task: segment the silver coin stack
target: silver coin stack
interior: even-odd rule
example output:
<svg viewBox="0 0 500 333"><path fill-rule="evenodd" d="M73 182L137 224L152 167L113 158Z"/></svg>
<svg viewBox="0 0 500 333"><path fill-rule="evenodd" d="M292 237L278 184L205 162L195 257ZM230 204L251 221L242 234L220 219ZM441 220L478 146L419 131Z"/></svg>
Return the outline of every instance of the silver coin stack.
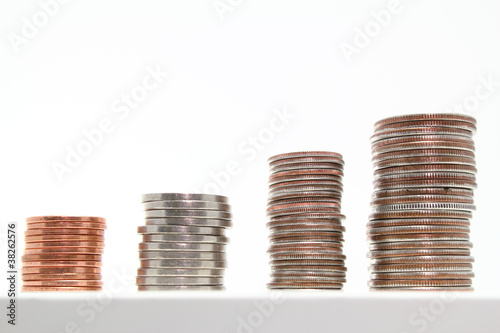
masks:
<svg viewBox="0 0 500 333"><path fill-rule="evenodd" d="M371 278L369 285L372 290L472 290L472 264L474 260L470 252L472 245L469 238L470 220L475 209L473 191L476 187L476 174L475 149L472 137L476 130L476 120L469 116L457 114L417 114L387 118L376 123L372 144L373 161L375 170L374 193L372 201L373 213L368 224L367 233L370 244Z"/></svg>
<svg viewBox="0 0 500 333"><path fill-rule="evenodd" d="M227 197L216 195L198 194L166 193L144 194L142 200L145 212L145 225L138 227L138 233L142 235L143 240L139 245L140 267L138 271L136 282L140 291L179 290L224 290L224 283L223 278L226 265L226 246L228 239L225 234L226 229L232 225L230 208Z"/></svg>
<svg viewBox="0 0 500 333"><path fill-rule="evenodd" d="M272 271L268 289L341 289L346 279L345 257L343 253L343 229L342 222L345 217L340 212L343 187L342 182L344 162L340 153L313 151L282 154L269 158L270 169L269 192L267 214L269 218L270 242L269 252Z"/></svg>

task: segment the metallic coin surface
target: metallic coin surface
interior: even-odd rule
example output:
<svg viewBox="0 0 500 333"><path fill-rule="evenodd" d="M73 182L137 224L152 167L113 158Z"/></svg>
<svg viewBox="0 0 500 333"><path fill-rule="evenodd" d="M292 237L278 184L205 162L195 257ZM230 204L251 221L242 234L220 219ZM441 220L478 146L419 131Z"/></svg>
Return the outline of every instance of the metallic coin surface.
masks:
<svg viewBox="0 0 500 333"><path fill-rule="evenodd" d="M225 229L220 227L206 227L190 226L168 225L148 225L144 226L138 226L138 234L181 234L200 235L204 235L225 236Z"/></svg>
<svg viewBox="0 0 500 333"><path fill-rule="evenodd" d="M162 286L156 285L139 285L138 288L139 291L181 291L179 290L188 291L221 291L226 289L223 285L209 285L203 286L197 285L185 286L187 285L170 286L160 285Z"/></svg>
<svg viewBox="0 0 500 333"><path fill-rule="evenodd" d="M80 292L97 291L101 291L103 287L73 287L75 286L69 287L61 286L51 287L45 286L41 287L37 287L33 286L27 287L23 286L21 289L22 292Z"/></svg>
<svg viewBox="0 0 500 333"><path fill-rule="evenodd" d="M101 280L103 275L97 274L67 274L63 275L55 274L22 274L22 281L33 281L56 280L66 280L64 279L73 280Z"/></svg>
<svg viewBox="0 0 500 333"><path fill-rule="evenodd" d="M224 281L223 277L169 277L165 276L157 277L149 277L138 276L136 279L136 283L138 286L143 285L158 285L162 286L175 285L182 285L186 286L191 285L223 285Z"/></svg>
<svg viewBox="0 0 500 333"><path fill-rule="evenodd" d="M158 269L142 268L137 269L137 276L198 276L208 276L206 277L217 276L222 277L224 274L224 268L212 269L201 269L179 268L168 268Z"/></svg>
<svg viewBox="0 0 500 333"><path fill-rule="evenodd" d="M139 252L139 259L143 260L158 259L187 259L210 260L221 261L226 260L226 254L223 252L211 252L203 251L193 252L195 251L188 252L166 251L159 251L155 252L149 251Z"/></svg>
<svg viewBox="0 0 500 333"><path fill-rule="evenodd" d="M228 203L228 198L220 195L204 194L177 193L152 193L150 194L142 194L142 202L157 201L181 201L186 200L203 201L221 203Z"/></svg>
<svg viewBox="0 0 500 333"><path fill-rule="evenodd" d="M100 267L102 266L102 262L98 261L24 261L23 263L23 267Z"/></svg>
<svg viewBox="0 0 500 333"><path fill-rule="evenodd" d="M462 272L468 272L472 271L473 265L470 263L437 263L433 264L397 264L375 265L370 265L370 272L392 272L396 273L403 272Z"/></svg>
<svg viewBox="0 0 500 333"><path fill-rule="evenodd" d="M157 225L161 226L170 225L193 226L208 227L231 227L232 225L231 220L219 219L200 218L178 217L172 217L168 218L148 218L144 221L147 226L152 225Z"/></svg>
<svg viewBox="0 0 500 333"><path fill-rule="evenodd" d="M226 211L230 211L230 207L228 204L215 202L202 201L182 200L177 201L158 201L144 202L143 206L145 210L207 210Z"/></svg>
<svg viewBox="0 0 500 333"><path fill-rule="evenodd" d="M35 217L30 217L26 218L26 222L29 223L35 222L50 221L63 221L74 222L72 221L79 222L86 222L84 221L95 223L106 223L106 219L98 217L84 216L33 216Z"/></svg>
<svg viewBox="0 0 500 333"><path fill-rule="evenodd" d="M26 287L100 287L103 285L103 281L89 280L71 280L53 280L31 281L33 280L28 281L24 281L23 284Z"/></svg>
<svg viewBox="0 0 500 333"><path fill-rule="evenodd" d="M212 261L206 260L184 259L157 259L159 260L154 259L152 260L140 260L140 268L198 268L207 269L222 268L226 268L227 265L225 261Z"/></svg>
<svg viewBox="0 0 500 333"><path fill-rule="evenodd" d="M24 232L26 237L31 236L54 235L59 235L63 236L70 235L87 235L100 236L104 236L105 232L103 229L92 229L74 228L70 229L50 228L44 228L40 229L30 229Z"/></svg>
<svg viewBox="0 0 500 333"><path fill-rule="evenodd" d="M221 219L230 220L232 216L229 212L209 210L148 210L144 212L146 218L158 218L181 217L203 218L212 219Z"/></svg>
<svg viewBox="0 0 500 333"><path fill-rule="evenodd" d="M213 243L224 244L228 243L229 239L227 237L223 236L199 235L190 235L168 234L164 233L162 234L146 234L142 236L144 242L169 242L192 243Z"/></svg>

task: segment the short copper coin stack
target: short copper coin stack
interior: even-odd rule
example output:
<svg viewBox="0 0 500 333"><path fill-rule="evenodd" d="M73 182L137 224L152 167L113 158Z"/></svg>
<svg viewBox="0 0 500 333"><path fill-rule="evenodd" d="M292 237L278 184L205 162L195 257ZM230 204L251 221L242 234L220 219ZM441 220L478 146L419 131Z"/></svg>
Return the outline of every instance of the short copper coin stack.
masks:
<svg viewBox="0 0 500 333"><path fill-rule="evenodd" d="M267 287L271 289L341 289L346 279L345 257L343 253L343 234L345 230L341 223L345 217L341 214L341 199L343 188L342 182L344 163L342 155L331 152L312 151L282 154L269 158L270 169L269 192L267 214L269 218L270 242L269 253L271 260L271 281Z"/></svg>
<svg viewBox="0 0 500 333"><path fill-rule="evenodd" d="M470 116L457 114L418 114L390 118L377 122L372 140L372 148L375 177L372 203L373 213L368 224L367 233L370 245L371 277L369 285L372 290L472 290L472 264L474 260L470 253L472 246L469 237L470 220L475 209L473 191L476 187L476 174L475 149L472 137L476 130L476 120Z"/></svg>
<svg viewBox="0 0 500 333"><path fill-rule="evenodd" d="M202 194L162 193L155 193L142 195L147 224L138 228L138 233L142 235L143 240L139 245L139 253L140 265L136 280L139 291L194 290L224 290L224 273L226 266L226 246L228 239L225 234L225 230L232 225L232 217L227 197L218 195Z"/></svg>
<svg viewBox="0 0 500 333"><path fill-rule="evenodd" d="M102 255L104 248L104 232L106 228L106 222L105 218L83 216L79 217L67 216L38 216L26 218L27 228L25 235L25 248L22 260L22 291L26 292L47 291L100 291L102 287L101 267L102 263Z"/></svg>

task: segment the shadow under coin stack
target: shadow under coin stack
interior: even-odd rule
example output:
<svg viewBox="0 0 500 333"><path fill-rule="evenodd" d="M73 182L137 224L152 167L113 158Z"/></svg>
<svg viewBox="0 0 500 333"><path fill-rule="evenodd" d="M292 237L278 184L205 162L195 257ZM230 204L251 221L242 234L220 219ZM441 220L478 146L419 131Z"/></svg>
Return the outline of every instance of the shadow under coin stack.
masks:
<svg viewBox="0 0 500 333"><path fill-rule="evenodd" d="M226 246L228 239L225 234L225 230L232 225L231 215L227 197L216 195L200 194L159 193L142 195L146 218L146 225L138 227L138 233L142 235L143 241L139 245L140 266L137 276L138 291L181 290L224 290L223 277L226 266Z"/></svg>
<svg viewBox="0 0 500 333"><path fill-rule="evenodd" d="M97 217L42 216L26 218L27 228L25 235L25 248L22 260L22 277L23 283L22 292L43 291L100 291L102 287L102 279L101 275L102 257L104 246L104 234L106 227L106 219Z"/></svg>
<svg viewBox="0 0 500 333"><path fill-rule="evenodd" d="M342 193L343 187L342 182L344 161L341 155L333 152L298 152L278 155L269 159L270 168L269 191L267 214L269 218L268 226L270 230L270 245L269 252L272 266L271 281L267 287L271 289L341 289L345 281L346 269L344 264L345 258L342 249L344 227L341 222L345 217L340 214Z"/></svg>
<svg viewBox="0 0 500 333"><path fill-rule="evenodd" d="M474 206L473 191L476 187L475 149L472 137L476 130L476 120L470 116L455 114L419 114L389 118L375 124L375 133L371 140L375 173L374 192L372 204L373 212L367 229L368 239L370 243L371 277L369 284L372 290L472 290L472 269L473 257L469 256L472 244L469 240L469 228Z"/></svg>

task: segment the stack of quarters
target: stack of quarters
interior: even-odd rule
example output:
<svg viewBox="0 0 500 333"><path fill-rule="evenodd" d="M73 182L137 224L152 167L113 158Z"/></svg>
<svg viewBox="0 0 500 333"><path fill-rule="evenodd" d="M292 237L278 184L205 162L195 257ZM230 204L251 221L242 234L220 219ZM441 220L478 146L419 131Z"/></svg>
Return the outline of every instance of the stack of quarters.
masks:
<svg viewBox="0 0 500 333"><path fill-rule="evenodd" d="M474 275L472 269L473 258L470 253L472 246L469 237L470 220L475 209L473 191L476 187L476 168L474 143L472 137L476 130L476 120L470 116L454 114L419 114L388 118L375 124L375 133L371 140L375 175L372 205L373 210L367 230L371 262L371 278L369 285L372 290L472 290L472 279Z"/></svg>
<svg viewBox="0 0 500 333"><path fill-rule="evenodd" d="M342 222L345 218L341 213L342 182L344 163L342 155L331 152L312 151L282 154L270 158L269 192L267 214L269 219L270 241L269 253L271 260L271 282L267 285L271 289L342 289L346 274L345 259L343 252L343 229Z"/></svg>

